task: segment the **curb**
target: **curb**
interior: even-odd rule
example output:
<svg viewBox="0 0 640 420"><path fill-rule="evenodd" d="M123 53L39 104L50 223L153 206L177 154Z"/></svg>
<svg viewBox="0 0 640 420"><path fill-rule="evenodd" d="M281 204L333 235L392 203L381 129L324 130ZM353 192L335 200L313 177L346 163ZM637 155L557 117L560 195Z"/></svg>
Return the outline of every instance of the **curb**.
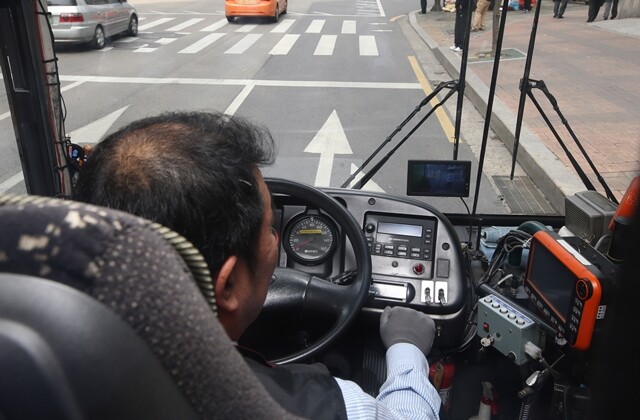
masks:
<svg viewBox="0 0 640 420"><path fill-rule="evenodd" d="M581 180L562 163L530 129L523 123L521 128L519 141L517 162L540 190L553 207L557 209L562 215L565 211L565 198L586 189ZM498 97L494 96L492 107L490 127L509 151L513 151L517 115L502 102ZM417 11L409 12L409 20L412 27L425 43L446 71L454 78L458 78L461 59L457 54L442 47L417 23L416 16ZM474 73L467 68L465 95L481 114L486 115L489 92L489 87Z"/></svg>

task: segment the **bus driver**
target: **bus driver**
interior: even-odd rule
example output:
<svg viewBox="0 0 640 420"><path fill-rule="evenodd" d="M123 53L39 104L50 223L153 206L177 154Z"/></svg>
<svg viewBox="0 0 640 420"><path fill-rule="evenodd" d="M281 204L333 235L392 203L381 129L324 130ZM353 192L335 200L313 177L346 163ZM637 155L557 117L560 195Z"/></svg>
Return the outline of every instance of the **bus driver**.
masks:
<svg viewBox="0 0 640 420"><path fill-rule="evenodd" d="M278 236L273 228L273 215L270 193L259 168L274 161L274 140L268 131L243 119L218 113L175 112L138 120L110 135L97 145L80 172L74 196L76 200L126 211L167 226L190 240L206 259L213 277L219 320L232 340L237 341L246 329L257 317L265 301L269 281L277 262ZM428 379L429 366L426 358L431 348L435 333L435 322L425 314L408 308L385 308L381 316L380 329L381 339L386 348L387 378L376 399L366 393L354 382L333 377L322 364L271 367L247 360L270 394L284 407L293 413L308 418L390 419L399 418L438 419L441 402L438 393Z"/></svg>

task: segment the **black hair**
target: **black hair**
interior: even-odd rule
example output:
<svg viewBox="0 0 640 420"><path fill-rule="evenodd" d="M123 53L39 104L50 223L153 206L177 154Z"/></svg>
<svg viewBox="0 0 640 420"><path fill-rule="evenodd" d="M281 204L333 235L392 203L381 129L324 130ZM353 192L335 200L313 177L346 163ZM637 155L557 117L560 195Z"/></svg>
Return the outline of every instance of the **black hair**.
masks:
<svg viewBox="0 0 640 420"><path fill-rule="evenodd" d="M108 136L96 146L80 172L74 192L74 199L131 213L159 223L181 234L199 249L207 261L212 274L216 274L227 257L234 255L245 258L250 264L255 261L264 207L256 177L260 166L273 163L274 157L274 141L268 130L239 117L233 117L220 113L194 112L170 112L136 121Z"/></svg>

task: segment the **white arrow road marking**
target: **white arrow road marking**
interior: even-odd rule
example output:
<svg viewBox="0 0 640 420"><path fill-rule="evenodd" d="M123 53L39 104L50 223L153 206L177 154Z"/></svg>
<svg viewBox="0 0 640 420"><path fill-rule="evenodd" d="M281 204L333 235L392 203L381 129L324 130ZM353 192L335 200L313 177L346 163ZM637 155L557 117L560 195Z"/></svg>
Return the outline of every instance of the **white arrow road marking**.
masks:
<svg viewBox="0 0 640 420"><path fill-rule="evenodd" d="M315 186L324 187L330 186L334 154L353 154L342 125L335 109L331 114L322 127L307 146L304 151L308 153L313 153L320 154L319 164L314 184Z"/></svg>
<svg viewBox="0 0 640 420"><path fill-rule="evenodd" d="M234 99L230 105L229 105L225 111L225 114L230 115L234 115L237 110L248 96L253 89L253 85L246 85L242 90Z"/></svg>
<svg viewBox="0 0 640 420"><path fill-rule="evenodd" d="M381 192L385 192L380 186L370 179L361 189L362 190ZM364 172L360 172L354 179L350 184L349 187L350 188L364 176ZM350 174L352 174L359 168L355 164L351 164Z"/></svg>
<svg viewBox="0 0 640 420"><path fill-rule="evenodd" d="M80 85L84 83L84 81L77 81L65 86L60 89L61 92L64 92ZM0 114L0 121L4 119L9 117L11 115L10 112L7 112L3 114ZM1 77L0 77L1 80L3 78Z"/></svg>
<svg viewBox="0 0 640 420"><path fill-rule="evenodd" d="M70 133L71 141L76 144L84 144L89 143L93 144L98 143L113 124L122 114L130 106L128 105L107 115L93 122Z"/></svg>
<svg viewBox="0 0 640 420"><path fill-rule="evenodd" d="M73 143L78 144L85 144L89 143L93 144L99 142L113 124L128 107L128 105L104 117L72 132L68 133ZM20 172L0 183L0 194L8 190L23 180L23 174Z"/></svg>
<svg viewBox="0 0 640 420"><path fill-rule="evenodd" d="M22 181L23 181L23 175L21 172L12 176L1 183L0 184L0 193L3 193L7 191Z"/></svg>

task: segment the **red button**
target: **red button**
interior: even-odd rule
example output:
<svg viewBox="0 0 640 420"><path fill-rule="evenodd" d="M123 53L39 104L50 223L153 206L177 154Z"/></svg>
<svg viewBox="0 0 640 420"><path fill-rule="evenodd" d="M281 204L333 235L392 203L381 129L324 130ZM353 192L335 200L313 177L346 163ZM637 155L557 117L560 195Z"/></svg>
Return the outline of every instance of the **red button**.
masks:
<svg viewBox="0 0 640 420"><path fill-rule="evenodd" d="M425 269L424 265L421 263L419 263L414 265L413 270L415 274L420 275L424 273Z"/></svg>

